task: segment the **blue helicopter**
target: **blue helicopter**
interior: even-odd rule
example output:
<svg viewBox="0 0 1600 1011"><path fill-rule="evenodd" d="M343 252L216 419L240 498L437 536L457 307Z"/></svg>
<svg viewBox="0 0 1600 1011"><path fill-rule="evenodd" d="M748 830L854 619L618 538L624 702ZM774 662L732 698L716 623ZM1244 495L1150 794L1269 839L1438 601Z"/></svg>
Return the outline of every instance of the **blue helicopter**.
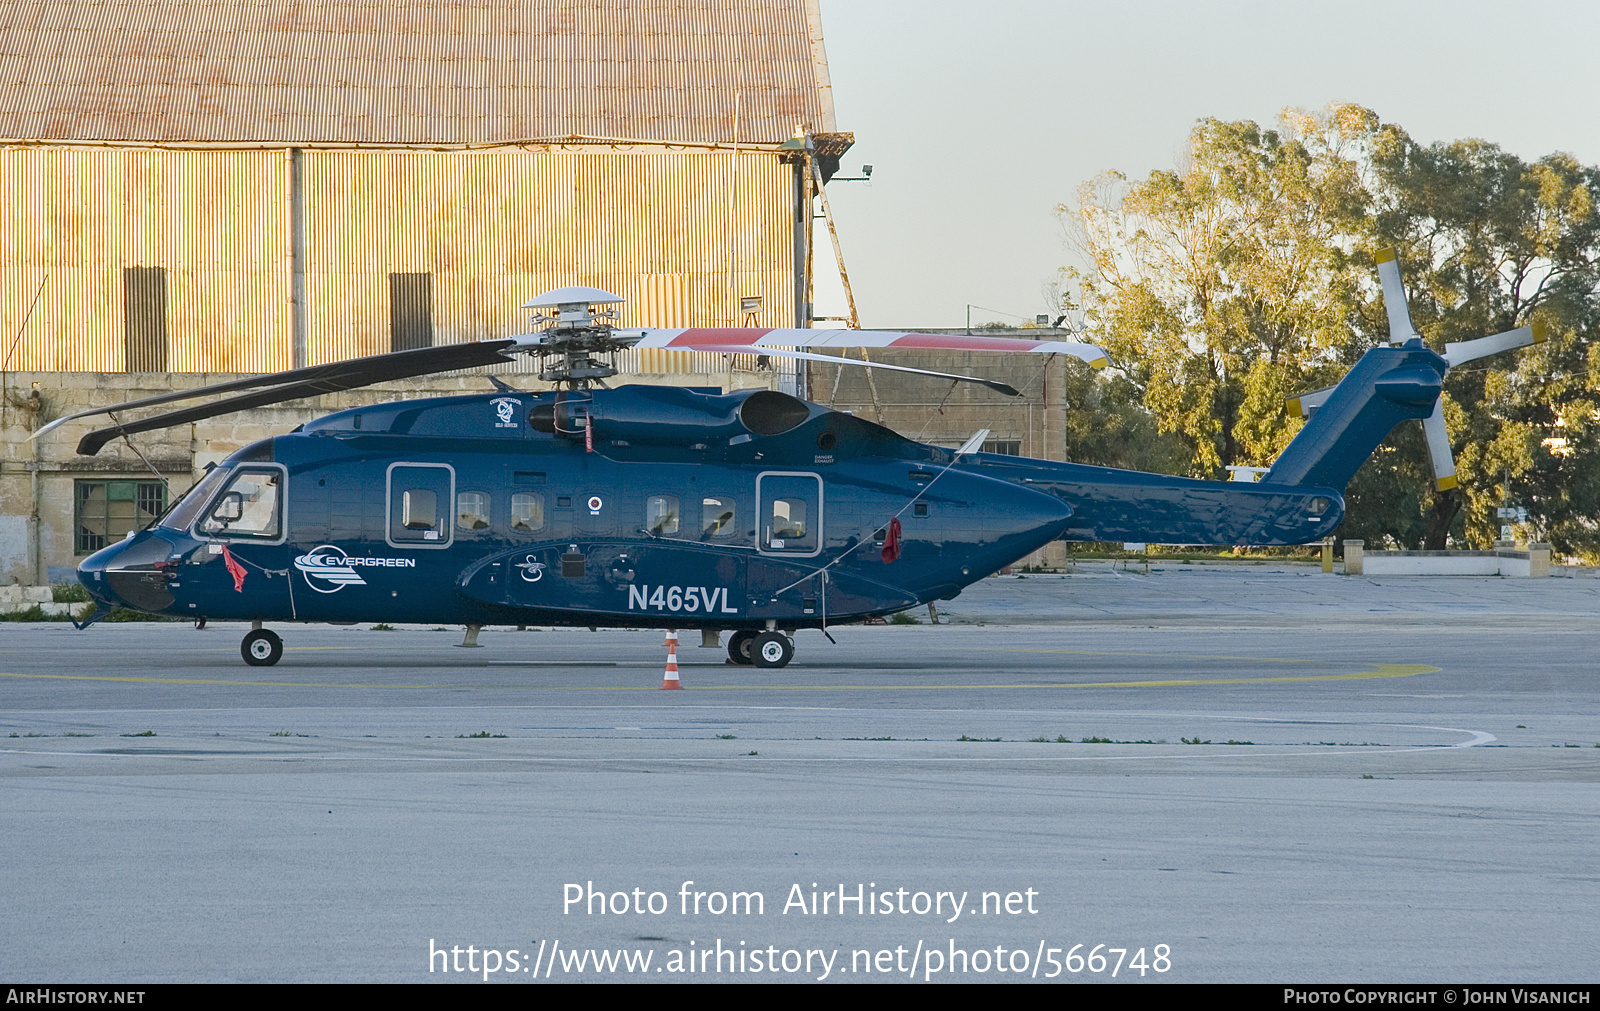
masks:
<svg viewBox="0 0 1600 1011"><path fill-rule="evenodd" d="M1392 345L1371 349L1337 386L1290 402L1308 422L1259 482L1216 482L979 452L983 432L955 451L911 441L880 425L778 392L603 385L617 371L598 357L628 347L667 347L842 362L799 349L820 346L938 347L1072 355L1102 365L1105 355L1091 345L943 335L805 330L623 330L610 325L617 296L590 288L560 289L527 304L550 311L538 333L380 355L173 393L63 418L50 425L216 393L229 397L91 431L77 449L91 456L111 439L272 403L531 354L545 358L550 392L521 392L489 376L494 392L362 406L328 415L240 450L212 469L150 526L84 560L78 577L99 606L85 627L117 606L193 620L251 622L240 653L251 666L278 663L284 644L264 623L385 621L465 625L541 625L701 630L709 639L727 631L732 662L776 669L791 662L795 631L858 622L956 596L963 588L1057 539L1198 544L1290 545L1319 540L1340 524L1345 484L1396 423L1423 419L1434 446L1443 375L1451 365L1541 339L1531 327L1431 352L1413 332L1393 256L1381 263ZM1009 386L972 377L926 373L1015 393Z"/></svg>

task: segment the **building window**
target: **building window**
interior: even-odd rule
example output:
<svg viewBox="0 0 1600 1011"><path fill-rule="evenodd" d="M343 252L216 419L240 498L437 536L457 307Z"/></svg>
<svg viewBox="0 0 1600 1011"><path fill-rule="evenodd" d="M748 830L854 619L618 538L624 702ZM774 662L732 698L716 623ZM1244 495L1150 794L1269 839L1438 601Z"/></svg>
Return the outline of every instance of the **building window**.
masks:
<svg viewBox="0 0 1600 1011"><path fill-rule="evenodd" d="M983 443L982 452L1016 456L1021 456L1021 440L988 440Z"/></svg>
<svg viewBox="0 0 1600 1011"><path fill-rule="evenodd" d="M162 513L166 506L166 486L163 482L126 480L77 480L75 484L75 553L79 555L91 554L121 539L131 531L143 528Z"/></svg>
<svg viewBox="0 0 1600 1011"><path fill-rule="evenodd" d="M434 344L432 302L432 273L390 273L391 352L429 347Z"/></svg>
<svg viewBox="0 0 1600 1011"><path fill-rule="evenodd" d="M125 370L129 372L168 372L167 280L165 267L128 267L123 270L125 331Z"/></svg>

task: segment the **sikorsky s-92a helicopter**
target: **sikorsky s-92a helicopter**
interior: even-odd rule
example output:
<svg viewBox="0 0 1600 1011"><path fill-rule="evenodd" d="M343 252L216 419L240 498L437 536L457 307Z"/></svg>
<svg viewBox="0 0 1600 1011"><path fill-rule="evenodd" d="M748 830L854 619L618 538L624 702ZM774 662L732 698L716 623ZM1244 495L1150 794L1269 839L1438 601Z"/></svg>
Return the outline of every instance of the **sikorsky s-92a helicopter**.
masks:
<svg viewBox="0 0 1600 1011"><path fill-rule="evenodd" d="M983 432L955 451L914 442L878 425L782 393L637 386L602 388L616 371L597 357L631 346L841 360L800 347L886 346L1067 354L1105 365L1105 355L1091 345L943 335L810 330L623 330L610 325L617 296L590 288L561 288L527 304L550 313L537 334L392 353L168 394L71 417L121 412L214 393L229 397L91 431L77 449L91 455L111 439L253 407L529 354L543 357L552 392L523 393L490 376L494 392L353 407L243 448L212 469L152 525L85 559L78 573L103 615L114 604L167 616L252 623L240 649L249 665L276 664L283 641L262 623L388 621L479 626L540 624L729 631L733 662L780 668L792 659L794 632L859 621L957 595L963 588L1056 539L1201 544L1289 545L1318 540L1340 524L1343 487L1372 450L1401 420L1425 420L1441 486L1454 481L1438 402L1448 367L1539 339L1530 327L1430 351L1414 333L1393 254L1381 263L1392 344L1370 350L1335 388L1296 398L1307 423L1259 482L1215 482L978 452ZM946 374L1014 394L1003 384Z"/></svg>

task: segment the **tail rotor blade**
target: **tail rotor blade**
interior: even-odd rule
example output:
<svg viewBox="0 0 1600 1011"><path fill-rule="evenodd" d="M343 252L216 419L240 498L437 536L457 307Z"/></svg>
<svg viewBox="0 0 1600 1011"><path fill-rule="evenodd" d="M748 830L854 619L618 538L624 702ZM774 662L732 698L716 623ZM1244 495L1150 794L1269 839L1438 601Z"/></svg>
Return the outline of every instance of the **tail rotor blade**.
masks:
<svg viewBox="0 0 1600 1011"><path fill-rule="evenodd" d="M1462 342L1447 343L1443 357L1451 367L1504 351L1541 343L1548 338L1548 330L1542 323L1536 322L1531 325L1494 335Z"/></svg>
<svg viewBox="0 0 1600 1011"><path fill-rule="evenodd" d="M1417 335L1409 314L1407 299L1396 252L1392 247L1377 252L1375 257L1383 291L1384 303L1389 323L1389 343L1401 344Z"/></svg>
<svg viewBox="0 0 1600 1011"><path fill-rule="evenodd" d="M1433 412L1424 422L1424 430L1434 473L1437 491L1445 491L1457 487L1456 471L1444 418L1441 398L1435 400Z"/></svg>

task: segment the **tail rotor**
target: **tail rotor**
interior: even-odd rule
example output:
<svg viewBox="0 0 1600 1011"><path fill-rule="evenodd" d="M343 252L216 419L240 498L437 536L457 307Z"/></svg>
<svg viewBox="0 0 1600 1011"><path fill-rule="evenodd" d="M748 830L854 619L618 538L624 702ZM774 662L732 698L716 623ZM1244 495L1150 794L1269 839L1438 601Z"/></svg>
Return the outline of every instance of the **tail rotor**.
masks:
<svg viewBox="0 0 1600 1011"><path fill-rule="evenodd" d="M1390 248L1377 252L1376 259L1389 325L1389 342L1391 346L1401 346L1412 340L1420 340L1411 319L1400 267L1395 250ZM1443 358L1449 368L1490 355L1542 342L1547 336L1543 325L1537 323L1495 335L1447 345ZM1455 488L1458 482L1443 411L1442 395L1434 401L1432 413L1422 422L1433 469L1436 489L1443 491Z"/></svg>

